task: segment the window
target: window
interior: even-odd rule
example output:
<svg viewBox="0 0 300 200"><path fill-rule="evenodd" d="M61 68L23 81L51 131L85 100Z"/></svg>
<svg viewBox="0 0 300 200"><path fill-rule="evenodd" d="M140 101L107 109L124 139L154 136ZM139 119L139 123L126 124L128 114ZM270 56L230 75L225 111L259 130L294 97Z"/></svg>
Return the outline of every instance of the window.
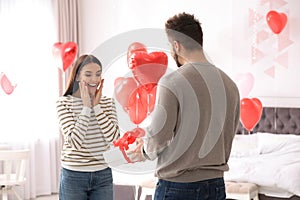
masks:
<svg viewBox="0 0 300 200"><path fill-rule="evenodd" d="M0 86L0 132L1 142L19 141L32 140L51 136L58 135L58 131L55 106L55 102L58 96L58 70L52 54L52 47L57 39L54 14L51 2L51 0L28 0L24 1L20 0L1 0L0 3L0 53L1 57L0 62L0 73L5 74L12 84L17 86L11 95L6 94Z"/></svg>

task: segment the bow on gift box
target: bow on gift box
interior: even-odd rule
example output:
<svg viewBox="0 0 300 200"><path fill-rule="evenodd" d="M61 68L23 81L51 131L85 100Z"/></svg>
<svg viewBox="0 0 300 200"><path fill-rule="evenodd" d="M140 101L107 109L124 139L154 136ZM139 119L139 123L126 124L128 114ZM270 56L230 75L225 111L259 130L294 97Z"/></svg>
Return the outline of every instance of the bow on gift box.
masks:
<svg viewBox="0 0 300 200"><path fill-rule="evenodd" d="M122 137L114 141L113 143L115 147L119 147L120 150L128 150L129 148L128 144L133 144L136 140L136 138L144 137L145 135L145 131L143 129L139 128L136 128L131 131L127 131Z"/></svg>
<svg viewBox="0 0 300 200"><path fill-rule="evenodd" d="M128 163L132 163L125 152L125 150L127 150L129 149L129 145L134 143L138 137L139 138L146 136L145 135L145 131L143 129L139 128L136 128L131 131L127 131L122 137L114 141L113 144L115 147L119 147L119 148L122 153L124 157Z"/></svg>

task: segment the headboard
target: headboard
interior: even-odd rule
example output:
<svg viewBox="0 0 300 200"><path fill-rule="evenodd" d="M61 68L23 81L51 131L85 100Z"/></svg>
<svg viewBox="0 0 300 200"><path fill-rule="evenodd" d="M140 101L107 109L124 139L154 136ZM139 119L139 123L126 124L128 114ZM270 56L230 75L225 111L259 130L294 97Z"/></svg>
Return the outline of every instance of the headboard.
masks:
<svg viewBox="0 0 300 200"><path fill-rule="evenodd" d="M268 107L264 107L263 110L262 115L260 120L253 130L252 133L259 132L265 132L277 134L293 134L300 135L300 108L290 108ZM243 134L247 132L247 130L243 128L243 127L240 121L237 132L237 134Z"/></svg>

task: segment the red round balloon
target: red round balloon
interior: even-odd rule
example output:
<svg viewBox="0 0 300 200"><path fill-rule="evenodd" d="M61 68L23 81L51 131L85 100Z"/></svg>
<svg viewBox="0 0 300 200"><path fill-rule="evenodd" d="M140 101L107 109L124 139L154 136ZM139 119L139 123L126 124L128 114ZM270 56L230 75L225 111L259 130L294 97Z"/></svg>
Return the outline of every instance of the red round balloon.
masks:
<svg viewBox="0 0 300 200"><path fill-rule="evenodd" d="M242 98L240 104L240 120L246 130L250 131L253 130L253 129L259 121L261 117L263 107L261 101L257 98L251 98L253 99L247 98Z"/></svg>
<svg viewBox="0 0 300 200"><path fill-rule="evenodd" d="M273 33L278 34L282 31L285 26L287 22L287 17L285 13L279 13L276 11L273 10L268 12L266 18L268 25L273 32Z"/></svg>

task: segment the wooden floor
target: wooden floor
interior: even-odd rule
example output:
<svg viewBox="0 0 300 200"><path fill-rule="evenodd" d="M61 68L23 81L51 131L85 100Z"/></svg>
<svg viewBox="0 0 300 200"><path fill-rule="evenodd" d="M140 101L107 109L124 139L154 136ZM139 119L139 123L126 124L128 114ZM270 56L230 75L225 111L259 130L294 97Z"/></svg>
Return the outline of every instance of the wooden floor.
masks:
<svg viewBox="0 0 300 200"><path fill-rule="evenodd" d="M58 200L58 198L59 200L58 195L53 195L49 196L41 196L34 199L32 200Z"/></svg>

